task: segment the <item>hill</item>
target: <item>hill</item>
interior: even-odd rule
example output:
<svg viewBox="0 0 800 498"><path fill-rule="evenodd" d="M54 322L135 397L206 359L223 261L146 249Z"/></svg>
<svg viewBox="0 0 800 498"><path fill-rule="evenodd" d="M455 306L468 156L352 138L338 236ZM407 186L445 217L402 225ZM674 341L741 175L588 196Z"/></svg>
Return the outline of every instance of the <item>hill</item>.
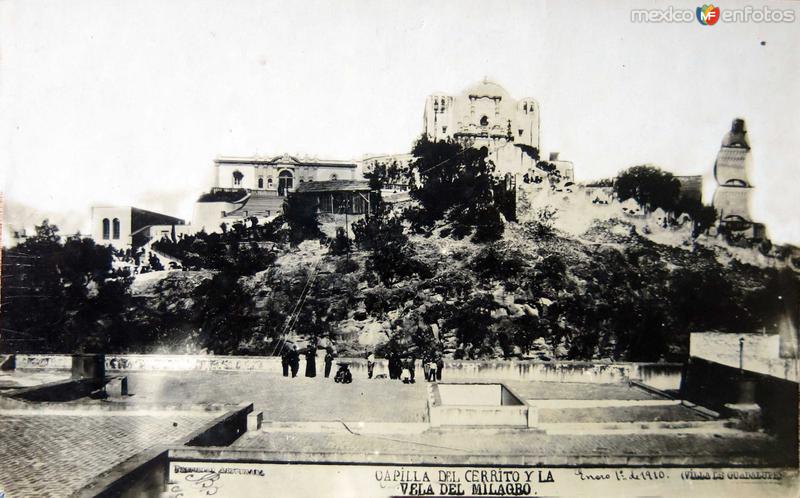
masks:
<svg viewBox="0 0 800 498"><path fill-rule="evenodd" d="M246 319L234 343L219 337L228 333L226 327L204 334L189 327L210 298L199 290L225 271L168 272L164 278L132 287L138 299L137 315L143 324L157 327L164 332L155 348L202 348L217 353L271 354L284 339L300 342L334 343L339 351L362 352L370 349L418 352L441 347L447 356L475 358L520 356L545 359L676 360L688 354L688 332L709 329L737 332L764 329L772 333L783 309L775 291L780 271L759 263L758 251L746 250L750 260L745 264L721 244L692 241L684 228L662 229L653 218L623 219L609 215L585 222L586 229L576 234L574 219L562 225L571 231L559 229L558 215L549 223L534 221L507 223L502 237L494 242L477 244L466 238L454 238L447 227L439 226L423 235L411 234L402 248L416 264L415 271L385 282L374 267L374 251L354 247L351 253L333 254L328 246L312 239L293 247L287 244L276 247L274 263L260 272L235 276L235 283L226 287L238 295L236 304L221 294L218 310Z"/></svg>

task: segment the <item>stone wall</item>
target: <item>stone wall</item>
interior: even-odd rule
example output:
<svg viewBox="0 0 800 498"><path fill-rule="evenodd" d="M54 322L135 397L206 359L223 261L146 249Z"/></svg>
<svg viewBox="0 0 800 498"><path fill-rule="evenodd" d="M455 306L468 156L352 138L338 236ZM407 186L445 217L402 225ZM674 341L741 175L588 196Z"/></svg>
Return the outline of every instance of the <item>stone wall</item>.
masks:
<svg viewBox="0 0 800 498"><path fill-rule="evenodd" d="M444 378L450 380L456 379L515 380L594 383L620 383L634 379L661 390L679 389L681 365L669 363L605 363L577 362L448 360L443 370ZM118 355L106 354L106 372L137 371L255 371L281 373L280 357L176 355ZM16 367L20 369L71 369L71 355L17 355ZM341 358L336 360L348 362L354 376L367 376L366 360L362 358ZM373 375L388 375L388 361L378 358ZM415 377L422 381L424 375L421 361L417 360ZM317 357L318 373L323 368L322 354ZM304 359L301 358L301 373L304 369Z"/></svg>

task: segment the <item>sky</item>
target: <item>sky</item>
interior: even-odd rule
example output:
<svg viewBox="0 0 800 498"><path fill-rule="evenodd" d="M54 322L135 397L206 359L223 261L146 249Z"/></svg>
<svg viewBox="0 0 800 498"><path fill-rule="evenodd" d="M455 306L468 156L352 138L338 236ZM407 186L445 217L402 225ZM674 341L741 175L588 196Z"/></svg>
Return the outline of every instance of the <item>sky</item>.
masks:
<svg viewBox="0 0 800 498"><path fill-rule="evenodd" d="M630 9L696 9L698 2L610 1L386 1L136 0L0 0L0 179L7 203L6 223L15 223L9 206L27 206L46 213L77 213L78 221L88 222L90 205L133 205L190 219L193 200L213 184L213 160L217 155L302 154L334 159L354 159L369 153L406 153L421 132L425 96L435 92L455 94L486 77L504 86L514 98L532 97L540 103L543 152L557 151L574 163L578 181L607 177L636 164L651 163L677 174L705 174L705 194L713 192L712 168L721 140L734 117L746 118L753 153L754 217L765 223L774 242L800 244L799 182L800 132L800 5L795 2L768 3L770 9L793 9L797 20L790 23L632 23ZM725 2L720 9L763 8L763 2Z"/></svg>

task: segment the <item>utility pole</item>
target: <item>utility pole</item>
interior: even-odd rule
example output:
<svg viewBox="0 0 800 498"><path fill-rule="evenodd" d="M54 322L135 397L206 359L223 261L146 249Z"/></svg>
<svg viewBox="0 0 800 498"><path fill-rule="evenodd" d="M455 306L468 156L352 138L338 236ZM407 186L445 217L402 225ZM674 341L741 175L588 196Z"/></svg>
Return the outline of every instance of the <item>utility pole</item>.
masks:
<svg viewBox="0 0 800 498"><path fill-rule="evenodd" d="M743 358L744 338L740 336L739 341L739 368L740 376L743 372Z"/></svg>
<svg viewBox="0 0 800 498"><path fill-rule="evenodd" d="M349 221L348 214L350 202L350 197L346 197L344 202L345 218L345 234L347 242L347 259L350 259L349 236Z"/></svg>

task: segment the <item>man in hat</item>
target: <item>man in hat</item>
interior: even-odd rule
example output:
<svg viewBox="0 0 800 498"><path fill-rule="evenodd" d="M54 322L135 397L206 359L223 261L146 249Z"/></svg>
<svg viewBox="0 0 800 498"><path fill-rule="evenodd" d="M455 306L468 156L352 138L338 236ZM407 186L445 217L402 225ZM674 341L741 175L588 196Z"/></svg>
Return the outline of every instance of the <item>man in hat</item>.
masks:
<svg viewBox="0 0 800 498"><path fill-rule="evenodd" d="M291 369L292 377L293 379L297 376L299 369L299 357L300 353L296 344L293 344L290 353L289 361Z"/></svg>
<svg viewBox="0 0 800 498"><path fill-rule="evenodd" d="M282 371L283 377L288 377L289 373L289 369L290 359L291 354L290 347L287 345L285 343L281 349L281 359Z"/></svg>

